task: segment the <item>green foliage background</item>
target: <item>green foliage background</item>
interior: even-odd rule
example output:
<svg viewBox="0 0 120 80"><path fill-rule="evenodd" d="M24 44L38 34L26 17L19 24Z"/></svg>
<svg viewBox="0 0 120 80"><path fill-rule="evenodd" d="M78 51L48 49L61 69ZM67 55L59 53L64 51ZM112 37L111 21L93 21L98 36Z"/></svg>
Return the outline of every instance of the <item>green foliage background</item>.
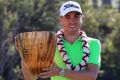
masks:
<svg viewBox="0 0 120 80"><path fill-rule="evenodd" d="M35 31L35 30L39 31L43 30L56 32L60 27L58 20L59 14L59 8L62 2L66 1L64 0L0 0L0 80L23 80L23 77L21 71L20 60L21 60L17 51L16 50L14 43L14 38L16 34L27 31ZM120 80L119 73L120 75L120 60L119 56L120 42L120 35L119 37L120 31L120 17L119 19L120 14L114 7L107 5L103 6L99 8L93 8L88 2L88 0L75 0L80 3L83 10L84 17L83 18L83 24L82 29L86 31L88 35L92 37L97 38L101 41L102 46L101 57L101 67L99 73L98 79L96 80Z"/></svg>

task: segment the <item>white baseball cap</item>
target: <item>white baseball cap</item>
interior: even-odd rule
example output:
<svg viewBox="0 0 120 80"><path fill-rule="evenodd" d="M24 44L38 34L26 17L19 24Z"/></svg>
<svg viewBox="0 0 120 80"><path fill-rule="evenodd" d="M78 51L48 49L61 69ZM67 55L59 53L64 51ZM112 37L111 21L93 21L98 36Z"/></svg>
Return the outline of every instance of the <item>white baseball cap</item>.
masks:
<svg viewBox="0 0 120 80"><path fill-rule="evenodd" d="M76 11L82 14L82 10L81 9L80 4L74 1L70 1L63 3L60 9L60 16L64 16L65 15L69 12L74 11Z"/></svg>

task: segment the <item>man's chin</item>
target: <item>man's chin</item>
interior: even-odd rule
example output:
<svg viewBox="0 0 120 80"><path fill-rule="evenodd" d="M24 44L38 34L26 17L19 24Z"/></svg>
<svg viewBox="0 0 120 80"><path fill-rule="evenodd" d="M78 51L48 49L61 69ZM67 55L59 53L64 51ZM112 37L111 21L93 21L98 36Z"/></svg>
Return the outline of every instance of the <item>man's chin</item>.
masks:
<svg viewBox="0 0 120 80"><path fill-rule="evenodd" d="M74 29L69 29L69 32L75 33L79 31L79 29L74 28L76 29L72 28Z"/></svg>

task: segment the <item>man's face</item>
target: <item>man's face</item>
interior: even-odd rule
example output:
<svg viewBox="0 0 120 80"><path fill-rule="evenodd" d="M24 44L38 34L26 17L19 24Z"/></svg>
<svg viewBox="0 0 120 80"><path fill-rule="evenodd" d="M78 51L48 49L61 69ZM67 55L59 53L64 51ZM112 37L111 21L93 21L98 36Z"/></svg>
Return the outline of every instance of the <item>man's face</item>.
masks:
<svg viewBox="0 0 120 80"><path fill-rule="evenodd" d="M60 20L61 25L62 25L64 30L70 32L74 32L79 31L82 23L82 16L79 12L73 11L74 12L70 12L65 15L66 16L61 16L59 20Z"/></svg>

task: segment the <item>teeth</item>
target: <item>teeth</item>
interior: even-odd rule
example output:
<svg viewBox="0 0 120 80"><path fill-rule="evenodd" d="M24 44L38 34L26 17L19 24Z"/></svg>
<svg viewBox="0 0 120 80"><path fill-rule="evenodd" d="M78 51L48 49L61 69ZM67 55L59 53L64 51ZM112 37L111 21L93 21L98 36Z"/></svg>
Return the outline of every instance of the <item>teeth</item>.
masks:
<svg viewBox="0 0 120 80"><path fill-rule="evenodd" d="M69 27L74 28L76 26L71 26Z"/></svg>

